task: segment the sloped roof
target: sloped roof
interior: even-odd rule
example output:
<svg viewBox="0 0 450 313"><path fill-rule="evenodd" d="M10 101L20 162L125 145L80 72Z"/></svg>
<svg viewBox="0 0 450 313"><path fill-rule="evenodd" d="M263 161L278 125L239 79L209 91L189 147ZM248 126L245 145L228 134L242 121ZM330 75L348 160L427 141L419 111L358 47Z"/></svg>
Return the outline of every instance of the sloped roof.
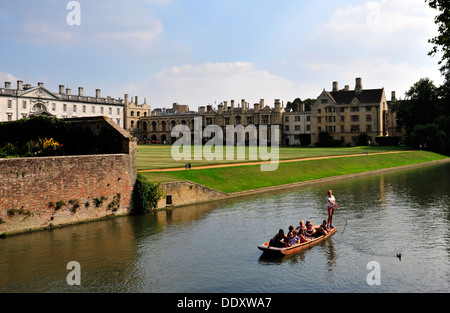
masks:
<svg viewBox="0 0 450 313"><path fill-rule="evenodd" d="M368 89L358 93L353 90L348 90L350 91L343 90L328 92L331 98L333 98L337 104L351 104L351 103L355 97L361 104L370 103L380 103L382 99L384 88L379 89Z"/></svg>

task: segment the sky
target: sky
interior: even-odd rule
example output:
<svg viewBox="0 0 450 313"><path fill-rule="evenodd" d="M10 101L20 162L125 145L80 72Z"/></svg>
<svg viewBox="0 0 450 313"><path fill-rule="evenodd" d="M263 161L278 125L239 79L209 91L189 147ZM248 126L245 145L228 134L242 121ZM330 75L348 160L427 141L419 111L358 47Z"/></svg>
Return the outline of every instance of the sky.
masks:
<svg viewBox="0 0 450 313"><path fill-rule="evenodd" d="M124 99L124 94L139 98L141 104L144 100L153 108L171 108L173 103L186 104L193 110L209 104L217 106L220 102L234 100L239 104L242 98L251 105L262 99L271 106L277 98L284 103L296 99L317 98L324 89L331 90L333 81L338 81L340 90L347 84L353 90L356 77L361 77L364 89L385 88L387 99L394 90L399 98L419 79L427 77L439 85L443 80L438 69L440 56L430 57L428 53L432 47L427 40L437 35L437 27L434 23L435 11L423 0L279 0L132 0L128 1L96 0L67 1L63 0L2 0L0 11L0 87L8 80L15 86L18 79L33 85L43 81L49 91L57 92L60 84L67 86L76 94L78 87L84 87L84 94L94 96L96 89L101 89L101 95Z"/></svg>

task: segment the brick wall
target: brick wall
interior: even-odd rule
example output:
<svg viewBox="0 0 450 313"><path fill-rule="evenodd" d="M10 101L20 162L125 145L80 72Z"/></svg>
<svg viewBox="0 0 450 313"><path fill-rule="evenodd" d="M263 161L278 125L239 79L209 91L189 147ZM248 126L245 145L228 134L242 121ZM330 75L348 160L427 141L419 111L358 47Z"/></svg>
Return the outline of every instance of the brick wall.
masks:
<svg viewBox="0 0 450 313"><path fill-rule="evenodd" d="M129 171L130 156L126 154L74 156L59 157L0 159L0 217L2 224L0 224L0 233L12 233L55 225L68 224L97 219L112 215L127 214L131 207L131 191L135 181Z"/></svg>

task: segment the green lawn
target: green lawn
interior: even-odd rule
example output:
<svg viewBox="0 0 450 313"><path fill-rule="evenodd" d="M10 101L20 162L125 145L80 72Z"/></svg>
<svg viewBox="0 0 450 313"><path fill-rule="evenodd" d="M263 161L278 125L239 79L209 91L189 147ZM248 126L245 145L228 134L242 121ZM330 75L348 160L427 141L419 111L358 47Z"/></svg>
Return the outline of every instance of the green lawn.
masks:
<svg viewBox="0 0 450 313"><path fill-rule="evenodd" d="M159 183L167 181L188 180L198 183L223 192L229 193L265 187L280 185L316 179L355 173L419 163L442 159L447 157L435 153L423 151L415 151L395 154L377 155L366 155L354 157L344 157L332 159L304 161L298 162L280 163L277 171L271 172L262 172L259 165L255 165L221 168L194 170L187 170L172 172L157 172L143 173L150 181ZM351 154L357 151L380 152L379 149L366 148L360 148L316 149L282 148L284 157L297 158L301 155L305 156L306 152L310 152L307 156L346 154ZM344 151L353 151L345 154Z"/></svg>
<svg viewBox="0 0 450 313"><path fill-rule="evenodd" d="M137 156L138 170L147 170L169 168L180 167L184 167L186 163L191 163L193 166L242 162L242 160L226 160L226 147L224 147L223 156L223 160L215 160L209 161L204 158L201 160L194 160L194 148L191 149L191 160L174 161L171 153L172 145L138 145L138 154ZM373 153L389 151L401 151L407 149L403 147L354 147L332 148L318 148L296 147L279 147L279 156L280 160L296 159L313 157L330 156L336 156L363 153ZM249 163L249 149L247 146L245 154ZM257 161L260 161L259 156Z"/></svg>

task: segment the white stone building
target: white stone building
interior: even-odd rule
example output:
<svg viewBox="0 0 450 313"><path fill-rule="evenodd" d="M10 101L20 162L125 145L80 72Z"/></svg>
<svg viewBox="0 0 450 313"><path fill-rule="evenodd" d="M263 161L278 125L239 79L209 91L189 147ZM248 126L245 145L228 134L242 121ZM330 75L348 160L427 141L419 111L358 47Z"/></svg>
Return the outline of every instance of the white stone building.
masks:
<svg viewBox="0 0 450 313"><path fill-rule="evenodd" d="M78 87L78 94L72 94L70 88L64 89L64 85L59 85L59 93L52 92L45 88L43 83L39 82L37 86L25 85L19 79L16 86L12 87L10 82L5 82L4 88L0 88L0 122L17 120L35 115L44 114L58 117L59 118L67 118L93 116L106 116L110 118L120 126L124 128L124 101L121 99L117 99L109 97L101 97L101 91L97 88L95 96L85 96L83 87Z"/></svg>

